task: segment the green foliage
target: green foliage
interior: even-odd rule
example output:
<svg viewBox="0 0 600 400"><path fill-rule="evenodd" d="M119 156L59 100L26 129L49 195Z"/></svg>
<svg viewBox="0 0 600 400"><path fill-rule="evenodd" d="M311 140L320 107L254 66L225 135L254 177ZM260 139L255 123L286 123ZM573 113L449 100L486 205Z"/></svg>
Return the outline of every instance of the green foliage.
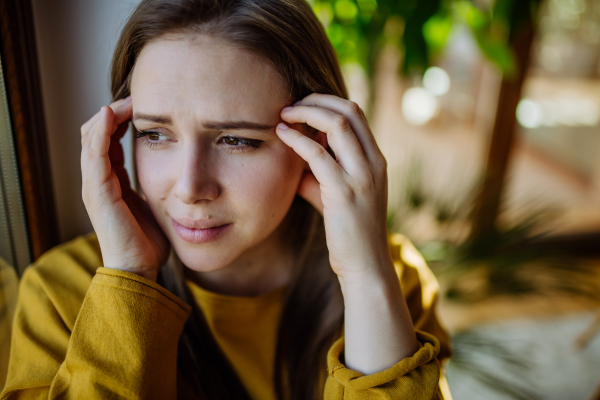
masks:
<svg viewBox="0 0 600 400"><path fill-rule="evenodd" d="M479 10L470 1L458 1L454 4L455 16L469 26L481 50L487 58L497 66L506 76L510 77L514 76L517 70L515 58L509 45L510 21L507 14L511 9L509 3L513 0L498 0L496 3L497 12Z"/></svg>
<svg viewBox="0 0 600 400"><path fill-rule="evenodd" d="M444 10L436 14L427 20L423 26L423 34L431 56L435 56L443 49L453 26L454 20L450 12Z"/></svg>
<svg viewBox="0 0 600 400"><path fill-rule="evenodd" d="M361 64L369 76L373 76L375 59L385 43L389 43L398 47L404 54L401 72L406 75L424 71L431 63L431 59L442 51L455 23L466 24L471 30L483 54L492 62L499 67L506 76L514 76L517 72L515 58L510 47L510 39L523 23L530 23L540 0L496 0L493 7L486 9L479 8L469 0L311 0L311 4L315 13L322 23L337 53L341 63L355 62Z"/></svg>

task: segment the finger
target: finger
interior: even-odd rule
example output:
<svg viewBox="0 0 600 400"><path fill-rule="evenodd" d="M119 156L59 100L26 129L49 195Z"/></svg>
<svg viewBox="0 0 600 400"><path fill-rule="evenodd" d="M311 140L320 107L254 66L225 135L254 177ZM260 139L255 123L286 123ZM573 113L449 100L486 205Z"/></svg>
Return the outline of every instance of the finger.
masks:
<svg viewBox="0 0 600 400"><path fill-rule="evenodd" d="M82 148L81 161L82 177L84 184L87 179L88 166L90 162L90 145L93 134L96 131L98 123L100 122L104 112L102 108L94 117L87 122L86 132L83 131L85 127L82 127Z"/></svg>
<svg viewBox="0 0 600 400"><path fill-rule="evenodd" d="M353 175L368 168L368 162L354 131L346 118L342 115L325 109L320 107L306 106L297 106L290 108L285 108L281 114L283 120L292 123L305 123L327 134L327 142L334 152L342 168Z"/></svg>
<svg viewBox="0 0 600 400"><path fill-rule="evenodd" d="M118 125L131 118L132 114L131 96L126 98L113 102L110 106L113 110L115 114L115 118L114 122ZM99 111L89 120L81 126L82 144L86 136L89 136L93 128L100 118L101 114L101 111Z"/></svg>
<svg viewBox="0 0 600 400"><path fill-rule="evenodd" d="M112 132L114 116L114 113L111 108L107 106L102 106L100 116L91 133L90 144L90 150L101 157L108 156L108 152L110 144L110 136Z"/></svg>
<svg viewBox="0 0 600 400"><path fill-rule="evenodd" d="M96 123L99 120L100 116L100 112L99 110L96 114L81 126L81 131L82 137L90 133L91 129Z"/></svg>
<svg viewBox="0 0 600 400"><path fill-rule="evenodd" d="M319 183L311 171L305 171L300 183L297 191L299 195L310 203L322 216L323 212L323 204L321 196L320 185Z"/></svg>
<svg viewBox="0 0 600 400"><path fill-rule="evenodd" d="M130 96L126 98L119 100L115 102L110 105L111 108L114 112L114 124L120 125L129 120L132 116L132 101Z"/></svg>
<svg viewBox="0 0 600 400"><path fill-rule="evenodd" d="M371 163L378 160L383 156L376 142L375 138L362 109L354 102L349 100L343 99L337 96L325 94L314 93L306 97L296 104L306 106L314 106L321 107L340 114L344 115L348 120L358 139L365 154Z"/></svg>
<svg viewBox="0 0 600 400"><path fill-rule="evenodd" d="M313 140L303 135L299 132L286 126L285 124L279 123L276 127L276 133L283 142L289 146L309 164L312 172L320 184L334 187L339 185L345 174L345 172L341 167L321 145Z"/></svg>
<svg viewBox="0 0 600 400"><path fill-rule="evenodd" d="M95 131L96 127L102 116L102 110L100 110L93 118L88 121L89 125L85 127L86 131L84 131L84 127L82 125L82 135L81 139L82 151L82 175L85 179L87 171L87 167L89 154L89 149L92 137L94 136L93 133Z"/></svg>

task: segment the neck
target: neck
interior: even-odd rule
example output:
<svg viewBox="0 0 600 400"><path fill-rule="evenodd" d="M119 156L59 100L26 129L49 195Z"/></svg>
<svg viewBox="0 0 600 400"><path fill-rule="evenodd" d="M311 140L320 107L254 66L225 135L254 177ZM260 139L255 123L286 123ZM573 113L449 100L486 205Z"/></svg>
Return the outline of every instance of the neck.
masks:
<svg viewBox="0 0 600 400"><path fill-rule="evenodd" d="M185 268L186 277L205 289L220 294L235 296L261 296L287 284L291 278L294 258L292 252L281 239L280 227L273 232L269 237L256 246L247 251L227 267L211 272L199 272Z"/></svg>

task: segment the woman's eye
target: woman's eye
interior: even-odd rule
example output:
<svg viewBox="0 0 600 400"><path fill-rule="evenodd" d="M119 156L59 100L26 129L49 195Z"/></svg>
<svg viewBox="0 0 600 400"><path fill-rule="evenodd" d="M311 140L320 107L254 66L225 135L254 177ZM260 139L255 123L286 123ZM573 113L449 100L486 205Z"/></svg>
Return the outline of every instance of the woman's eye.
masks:
<svg viewBox="0 0 600 400"><path fill-rule="evenodd" d="M226 144L231 145L238 145L240 141L238 138L230 137L225 137L224 140Z"/></svg>
<svg viewBox="0 0 600 400"><path fill-rule="evenodd" d="M255 149L260 147L263 141L254 139L245 139L237 137L231 136L226 136L221 139L229 148L229 151L245 151Z"/></svg>
<svg viewBox="0 0 600 400"><path fill-rule="evenodd" d="M142 143L151 147L151 148L155 148L164 144L169 141L170 137L166 135L159 132L151 131L136 131L136 136L135 134L136 139L142 139Z"/></svg>
<svg viewBox="0 0 600 400"><path fill-rule="evenodd" d="M166 137L166 136L159 133L151 132L147 134L147 137L151 140L155 141L159 141L161 138L162 137Z"/></svg>

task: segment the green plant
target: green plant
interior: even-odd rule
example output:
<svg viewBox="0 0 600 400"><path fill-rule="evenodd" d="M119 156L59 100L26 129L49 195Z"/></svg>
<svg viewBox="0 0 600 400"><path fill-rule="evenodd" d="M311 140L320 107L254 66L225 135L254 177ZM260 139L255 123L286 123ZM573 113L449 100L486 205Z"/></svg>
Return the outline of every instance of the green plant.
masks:
<svg viewBox="0 0 600 400"><path fill-rule="evenodd" d="M516 65L514 56L509 45L511 37L523 23L531 23L541 0L496 0L491 7L480 6L471 1L463 0L309 0L315 13L323 24L339 58L341 63L356 62L363 66L369 77L373 78L375 61L384 44L390 44L399 48L404 54L400 72L406 75L424 71L431 64L431 60L443 50L454 23L466 24L471 30L483 54L492 62L500 68L505 75L510 76L516 74Z"/></svg>

